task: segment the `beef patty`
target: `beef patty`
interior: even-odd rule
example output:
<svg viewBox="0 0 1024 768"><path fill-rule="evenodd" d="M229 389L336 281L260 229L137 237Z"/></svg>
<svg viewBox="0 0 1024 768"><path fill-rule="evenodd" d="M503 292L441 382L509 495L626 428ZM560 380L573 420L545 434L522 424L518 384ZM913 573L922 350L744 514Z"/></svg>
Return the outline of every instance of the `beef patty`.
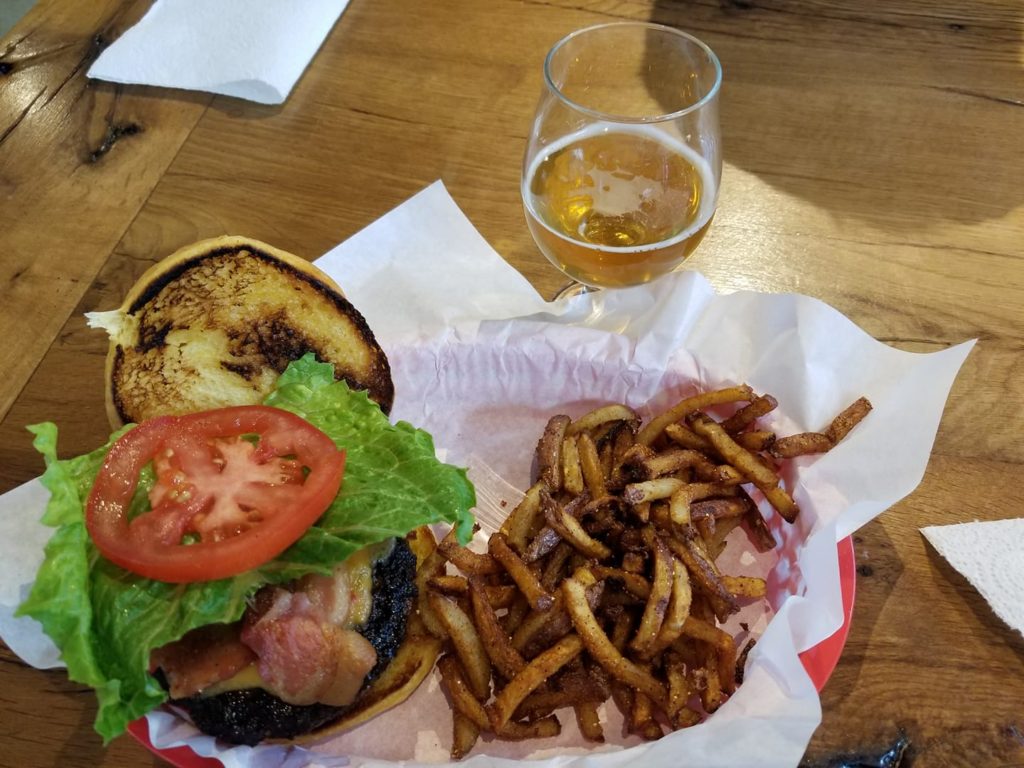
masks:
<svg viewBox="0 0 1024 768"><path fill-rule="evenodd" d="M230 691L206 697L200 695L171 700L171 704L185 711L200 731L232 743L254 745L265 739L288 739L311 732L341 716L351 705L340 707L321 704L303 705L288 704L260 687ZM416 558L405 539L397 539L389 555L377 561L373 566L371 611L366 624L356 629L374 646L378 660L364 682L364 690L391 662L405 638L407 619L417 593L415 582Z"/></svg>

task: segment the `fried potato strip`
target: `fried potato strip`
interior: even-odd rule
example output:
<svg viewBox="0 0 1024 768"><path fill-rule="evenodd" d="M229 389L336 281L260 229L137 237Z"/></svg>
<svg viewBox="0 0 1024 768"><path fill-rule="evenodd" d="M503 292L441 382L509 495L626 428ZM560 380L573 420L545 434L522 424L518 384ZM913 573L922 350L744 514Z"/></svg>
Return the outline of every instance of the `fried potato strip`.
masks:
<svg viewBox="0 0 1024 768"><path fill-rule="evenodd" d="M653 700L660 703L666 700L667 692L664 685L643 668L630 661L617 650L601 627L589 606L586 599L586 587L595 581L592 574L585 568L580 568L574 575L563 582L562 587L566 602L566 607L580 637L590 653L598 660L611 676L650 696Z"/></svg>
<svg viewBox="0 0 1024 768"><path fill-rule="evenodd" d="M564 666L579 655L583 648L583 643L578 635L572 634L565 637L553 646L536 657L501 689L487 709L491 725L498 733L507 724L513 713L523 699Z"/></svg>
<svg viewBox="0 0 1024 768"><path fill-rule="evenodd" d="M638 432L636 443L650 446L668 425L680 421L689 415L710 406L743 401L749 402L755 395L748 385L742 385L725 389L701 393L684 399L668 410L653 419Z"/></svg>
<svg viewBox="0 0 1024 768"><path fill-rule="evenodd" d="M721 426L709 418L701 417L693 420L691 424L696 432L707 438L714 446L732 465L758 488L787 522L793 522L799 511L796 504L786 490L780 486L780 477L755 455L735 442Z"/></svg>

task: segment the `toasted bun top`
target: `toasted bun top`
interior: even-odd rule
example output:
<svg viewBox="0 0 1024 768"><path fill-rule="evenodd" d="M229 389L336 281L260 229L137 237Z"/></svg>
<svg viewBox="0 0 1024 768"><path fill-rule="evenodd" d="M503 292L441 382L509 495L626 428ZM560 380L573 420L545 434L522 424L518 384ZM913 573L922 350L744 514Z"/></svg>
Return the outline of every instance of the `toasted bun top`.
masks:
<svg viewBox="0 0 1024 768"><path fill-rule="evenodd" d="M394 395L388 361L365 321L332 280L307 261L251 238L225 236L197 242L181 249L148 269L130 290L119 310L88 314L89 324L106 329L111 338L106 367L108 416L114 426L164 415L260 402L289 363L312 351L319 360L333 364L336 378L345 380L352 388L365 390L388 413Z"/></svg>

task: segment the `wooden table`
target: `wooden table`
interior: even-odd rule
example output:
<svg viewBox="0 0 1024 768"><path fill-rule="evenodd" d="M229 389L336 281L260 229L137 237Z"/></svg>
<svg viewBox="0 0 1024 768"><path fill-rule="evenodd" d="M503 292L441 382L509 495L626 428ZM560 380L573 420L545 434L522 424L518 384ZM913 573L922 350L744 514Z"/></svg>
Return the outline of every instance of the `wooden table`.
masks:
<svg viewBox="0 0 1024 768"><path fill-rule="evenodd" d="M690 263L722 290L798 291L832 303L875 337L902 349L929 352L975 337L980 340L953 387L928 469L917 491L855 536L859 576L852 632L836 672L822 694L824 718L807 751L812 765L849 751L881 751L903 730L911 740L915 766L1024 765L1024 639L1001 623L969 584L924 542L920 526L1021 515L1024 405L1024 8L1010 0L856 2L852 0L707 0L703 2L456 0L353 0L285 105L269 107L203 94L89 82L83 75L99 51L145 12L146 0L43 0L0 44L0 490L7 490L41 473L23 425L47 419L60 423L62 454L77 454L100 444L109 432L102 404L104 337L84 328L83 311L116 307L128 286L151 263L191 240L240 232L314 259L439 177L488 241L548 296L565 281L535 250L523 221L518 192L519 163L540 83L540 62L549 45L572 28L618 19L651 19L695 32L719 53L725 70L722 112L726 160L720 209L709 235ZM104 749L92 730L93 697L57 673L35 672L0 645L0 765L121 766L161 763L127 737Z"/></svg>

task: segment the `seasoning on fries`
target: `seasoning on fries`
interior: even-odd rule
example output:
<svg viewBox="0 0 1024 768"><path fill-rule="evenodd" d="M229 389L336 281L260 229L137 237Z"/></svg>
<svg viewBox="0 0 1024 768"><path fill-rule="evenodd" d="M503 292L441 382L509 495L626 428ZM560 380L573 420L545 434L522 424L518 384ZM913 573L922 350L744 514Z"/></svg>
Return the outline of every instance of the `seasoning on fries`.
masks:
<svg viewBox="0 0 1024 768"><path fill-rule="evenodd" d="M452 759L466 757L483 733L509 740L550 737L561 732L558 710L571 710L585 740L605 741L599 706L610 699L622 711L625 729L646 739L660 738L665 731L694 726L721 706L741 682L752 639L738 653L734 638L721 626L743 603L767 597L765 579L721 572L716 562L731 531L742 526L754 548L764 553L777 545L751 489L790 524L800 512L776 469L778 460L830 450L872 410L869 401L860 397L821 431L780 437L757 423L779 405L773 397L743 385L689 396L643 425L637 413L624 405L606 405L574 420L565 415L552 416L535 451L536 481L489 542L487 555L471 552L446 536L420 569L418 606L426 631L446 642L447 651L437 665L453 710Z"/></svg>

